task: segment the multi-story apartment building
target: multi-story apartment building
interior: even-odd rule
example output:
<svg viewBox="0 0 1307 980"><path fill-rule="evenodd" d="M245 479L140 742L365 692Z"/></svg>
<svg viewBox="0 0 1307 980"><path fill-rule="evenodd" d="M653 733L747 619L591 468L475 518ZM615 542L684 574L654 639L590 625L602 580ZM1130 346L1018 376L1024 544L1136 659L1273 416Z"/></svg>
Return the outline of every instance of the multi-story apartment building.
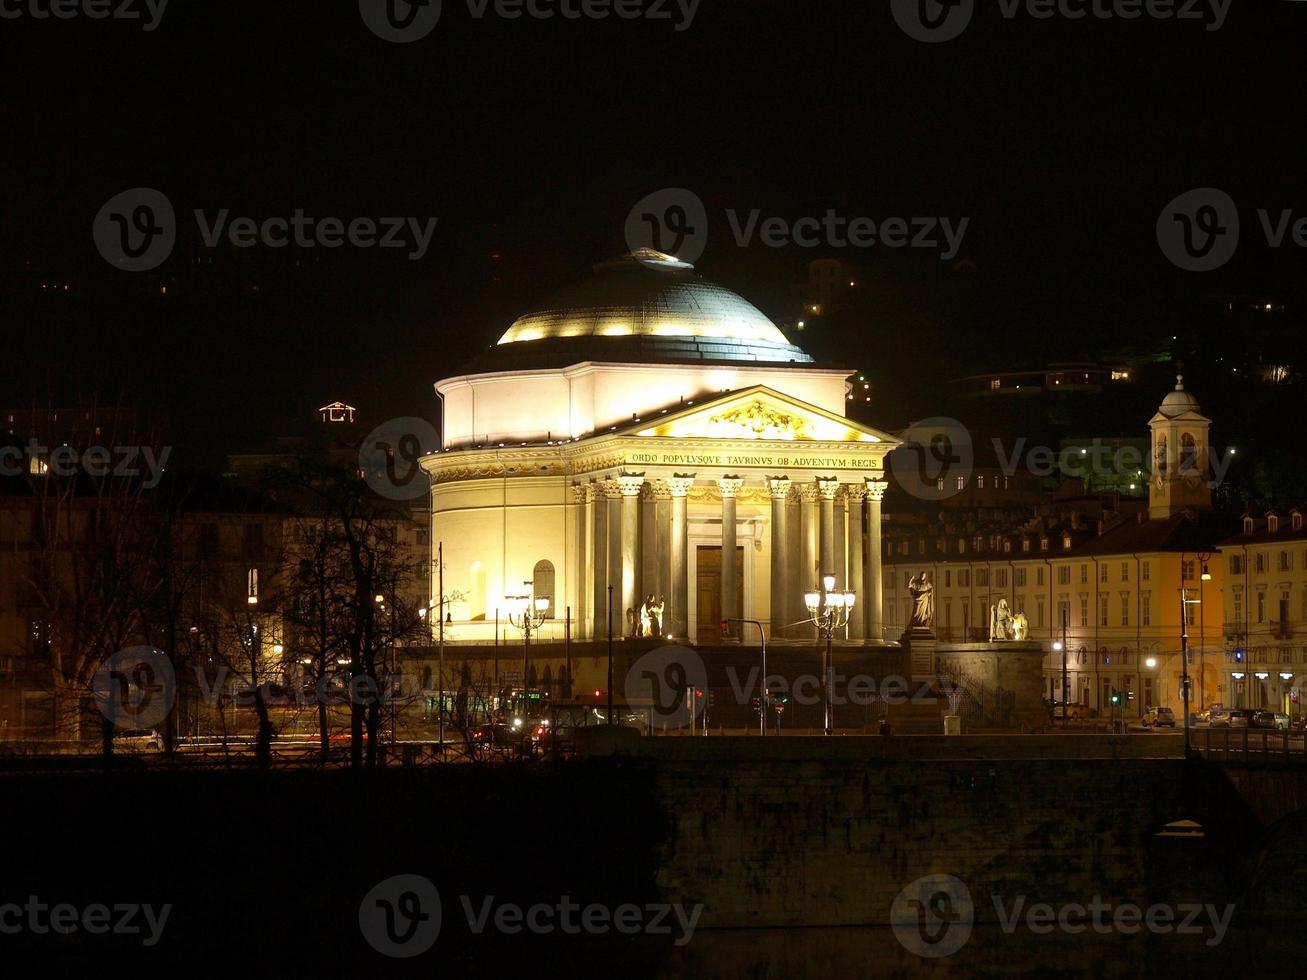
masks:
<svg viewBox="0 0 1307 980"><path fill-rule="evenodd" d="M1265 707L1295 715L1302 712L1302 690L1307 687L1307 536L1301 508L1282 512L1272 511L1260 517L1245 514L1239 533L1221 542L1221 561L1225 578L1222 675L1228 695L1227 704L1243 707Z"/></svg>

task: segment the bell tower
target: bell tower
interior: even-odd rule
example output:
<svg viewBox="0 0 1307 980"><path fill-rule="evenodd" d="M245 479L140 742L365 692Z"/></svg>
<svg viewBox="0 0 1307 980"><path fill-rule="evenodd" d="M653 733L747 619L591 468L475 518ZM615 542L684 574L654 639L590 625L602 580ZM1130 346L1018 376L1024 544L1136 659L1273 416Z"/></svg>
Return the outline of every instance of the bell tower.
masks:
<svg viewBox="0 0 1307 980"><path fill-rule="evenodd" d="M1157 413L1149 423L1152 435L1150 493L1150 519L1166 519L1188 509L1209 510L1212 506L1209 458L1210 420L1201 414L1201 406L1193 394L1185 389L1181 367L1175 389L1166 396Z"/></svg>

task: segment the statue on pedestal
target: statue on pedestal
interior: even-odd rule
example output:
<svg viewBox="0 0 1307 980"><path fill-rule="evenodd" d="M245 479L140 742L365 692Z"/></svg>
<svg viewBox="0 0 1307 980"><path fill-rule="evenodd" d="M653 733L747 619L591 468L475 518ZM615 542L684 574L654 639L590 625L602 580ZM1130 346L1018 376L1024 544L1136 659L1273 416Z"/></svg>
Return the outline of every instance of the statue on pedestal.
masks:
<svg viewBox="0 0 1307 980"><path fill-rule="evenodd" d="M999 599L997 604L991 609L990 642L1015 639L1013 618L1006 597Z"/></svg>
<svg viewBox="0 0 1307 980"><path fill-rule="evenodd" d="M930 632L935 620L935 602L934 587L929 572L923 572L909 580L908 589L914 603L909 629Z"/></svg>
<svg viewBox="0 0 1307 980"><path fill-rule="evenodd" d="M639 630L637 635L641 637L659 637L662 633L662 623L665 600L661 598L656 599L653 594L648 594L639 611Z"/></svg>

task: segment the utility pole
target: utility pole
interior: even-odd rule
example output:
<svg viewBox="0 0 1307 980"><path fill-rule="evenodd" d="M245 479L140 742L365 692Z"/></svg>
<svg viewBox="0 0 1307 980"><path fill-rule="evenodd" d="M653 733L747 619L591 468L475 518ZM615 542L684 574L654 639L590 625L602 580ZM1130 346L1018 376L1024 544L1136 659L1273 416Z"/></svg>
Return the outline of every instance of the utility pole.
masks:
<svg viewBox="0 0 1307 980"><path fill-rule="evenodd" d="M607 708L606 723L611 726L613 722L613 643L612 620L612 603L613 587L610 583L607 587L607 630L608 660L607 683Z"/></svg>
<svg viewBox="0 0 1307 980"><path fill-rule="evenodd" d="M439 757L443 762L445 755L444 721L445 701L444 662L444 635L445 617L444 604L445 598L443 586L443 542L439 542L438 546L439 638L438 648L439 654L439 679L438 692L439 696L438 719Z"/></svg>
<svg viewBox="0 0 1307 980"><path fill-rule="evenodd" d="M1182 693L1184 717L1184 751L1187 759L1189 753L1190 743L1189 695L1190 681L1187 667L1188 663L1188 636L1187 607L1190 603L1187 597L1187 588L1182 586L1180 591L1181 595L1180 611L1181 615L1181 637L1182 645L1181 649L1182 665Z"/></svg>
<svg viewBox="0 0 1307 980"><path fill-rule="evenodd" d="M1068 619L1069 609L1063 607L1062 614L1062 664L1061 668L1062 718L1065 728L1068 715L1068 660L1067 645Z"/></svg>

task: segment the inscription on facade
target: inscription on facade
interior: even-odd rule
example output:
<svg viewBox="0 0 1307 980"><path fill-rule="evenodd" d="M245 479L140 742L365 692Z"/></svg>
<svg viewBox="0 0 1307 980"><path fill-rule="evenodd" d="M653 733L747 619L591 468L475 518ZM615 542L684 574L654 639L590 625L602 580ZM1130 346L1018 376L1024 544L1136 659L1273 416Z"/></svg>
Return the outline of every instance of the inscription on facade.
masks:
<svg viewBox="0 0 1307 980"><path fill-rule="evenodd" d="M713 454L644 452L628 454L627 461L632 464L646 464L676 466L698 466L791 467L833 469L878 469L882 465L879 458L867 456L825 456L749 454Z"/></svg>

